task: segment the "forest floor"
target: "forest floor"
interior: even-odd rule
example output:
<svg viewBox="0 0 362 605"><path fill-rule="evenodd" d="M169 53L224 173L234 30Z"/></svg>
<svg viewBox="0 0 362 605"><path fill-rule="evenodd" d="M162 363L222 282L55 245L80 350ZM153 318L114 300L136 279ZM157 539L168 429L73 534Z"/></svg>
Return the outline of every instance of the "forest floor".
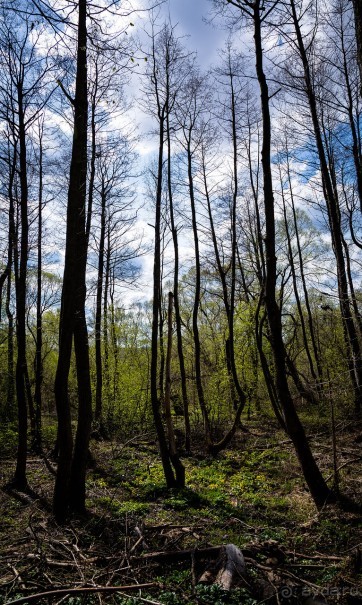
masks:
<svg viewBox="0 0 362 605"><path fill-rule="evenodd" d="M21 599L27 595L29 602L42 604L89 605L107 603L123 605L150 604L180 605L186 603L201 605L275 603L307 603L306 598L314 595L328 603L362 604L362 519L359 513L342 511L336 504L317 511L304 485L291 444L272 421L251 421L249 434L240 433L227 451L212 459L197 451L183 459L186 469L187 487L183 490L166 490L152 432L125 442L92 441L92 452L96 461L88 476L88 517L73 519L65 526L57 525L51 513L51 501L54 478L44 461L34 456L29 458L29 482L34 494L28 495L8 490L4 487L11 477L14 469L9 436L0 438L0 482L0 603L26 603ZM337 459L340 490L357 502L362 503L362 478L360 472L362 456L362 424L345 420L337 425ZM245 556L247 574L228 595L216 585L197 584L199 575L218 553L209 547L229 544L239 546ZM320 422L307 426L310 442L325 476L333 483L333 459L329 427ZM58 594L45 598L37 597L30 601L28 596L69 587L76 588L108 587L110 592ZM111 592L111 587L131 587L120 592ZM135 584L148 584L141 590L133 588Z"/></svg>

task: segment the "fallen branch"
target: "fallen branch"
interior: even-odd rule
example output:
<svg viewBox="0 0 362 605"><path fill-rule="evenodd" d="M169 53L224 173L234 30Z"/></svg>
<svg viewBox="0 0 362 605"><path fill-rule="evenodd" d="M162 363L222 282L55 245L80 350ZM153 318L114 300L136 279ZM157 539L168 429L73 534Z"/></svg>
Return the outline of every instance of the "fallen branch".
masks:
<svg viewBox="0 0 362 605"><path fill-rule="evenodd" d="M197 549L199 548L176 551L160 551L151 553L147 553L141 556L137 557L131 557L132 560L145 561L151 560L156 561L164 562L169 560L178 561L183 560L189 557L193 556L198 559L214 556L219 554L222 546L212 546L214 547L203 548Z"/></svg>
<svg viewBox="0 0 362 605"><path fill-rule="evenodd" d="M356 457L352 459L346 461L339 466L336 470L337 472L349 465L360 461L362 460L362 457L356 455ZM326 480L327 481L331 480L334 476L334 473L333 473L327 477Z"/></svg>
<svg viewBox="0 0 362 605"><path fill-rule="evenodd" d="M144 589L149 588L158 587L159 583L146 583L144 584L138 584L125 586L89 587L76 588L56 589L49 591L35 594L10 601L3 605L19 605L33 602L37 602L42 598L48 598L54 596L77 595L89 593L112 593Z"/></svg>
<svg viewBox="0 0 362 605"><path fill-rule="evenodd" d="M332 555L325 555L321 553L316 553L313 555L309 554L290 551L286 551L286 556L291 556L295 558L300 558L308 560L323 560L338 561L342 561L346 558L344 557Z"/></svg>

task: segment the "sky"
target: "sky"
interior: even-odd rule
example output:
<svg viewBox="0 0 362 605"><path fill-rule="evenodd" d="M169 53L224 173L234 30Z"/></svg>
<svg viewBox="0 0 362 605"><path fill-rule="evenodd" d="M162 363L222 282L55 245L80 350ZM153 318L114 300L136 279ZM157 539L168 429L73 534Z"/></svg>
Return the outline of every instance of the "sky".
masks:
<svg viewBox="0 0 362 605"><path fill-rule="evenodd" d="M168 0L165 6L165 10L168 11L171 17L171 22L179 25L180 34L189 36L188 44L191 49L197 51L198 61L202 68L208 68L211 64L217 60L217 50L222 47L225 37L225 33L222 29L218 29L212 25L205 22L210 16L211 3L210 0Z"/></svg>
<svg viewBox="0 0 362 605"><path fill-rule="evenodd" d="M168 0L162 5L159 22L170 19L172 25L176 27L177 37L185 37L181 43L188 47L190 51L197 53L197 62L201 69L206 71L217 62L218 54L224 43L226 36L225 30L216 27L205 20L210 17L210 10L212 5L210 0ZM139 214L137 229L143 233L144 241L152 243L151 250L139 260L142 268L139 283L139 288L134 290L130 289L123 292L123 300L126 307L136 301L143 300L149 300L152 296L153 248L153 229L150 225L153 221L153 211L146 200L145 205ZM155 128L155 121L136 104L134 109L139 131L142 135L136 148L141 157L141 165L146 171L150 162L157 155L158 143L157 136L148 137L143 135ZM180 245L182 249L182 255L191 256L190 242L181 238ZM137 78L133 82L133 88L140 87ZM139 196L141 197L144 186L141 182ZM142 16L140 23L142 28L142 21L149 18ZM137 98L137 92L134 88L134 93Z"/></svg>

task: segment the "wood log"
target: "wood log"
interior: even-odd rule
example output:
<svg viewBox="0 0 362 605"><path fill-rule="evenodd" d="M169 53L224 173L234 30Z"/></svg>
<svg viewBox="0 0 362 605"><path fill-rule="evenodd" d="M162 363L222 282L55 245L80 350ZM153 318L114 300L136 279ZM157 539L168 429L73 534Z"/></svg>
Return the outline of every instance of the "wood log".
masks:
<svg viewBox="0 0 362 605"><path fill-rule="evenodd" d="M229 591L236 584L245 577L246 570L245 559L240 549L233 544L227 544L221 548L220 556L218 558L215 564L207 569L202 575L199 580L200 583L215 583L225 590Z"/></svg>

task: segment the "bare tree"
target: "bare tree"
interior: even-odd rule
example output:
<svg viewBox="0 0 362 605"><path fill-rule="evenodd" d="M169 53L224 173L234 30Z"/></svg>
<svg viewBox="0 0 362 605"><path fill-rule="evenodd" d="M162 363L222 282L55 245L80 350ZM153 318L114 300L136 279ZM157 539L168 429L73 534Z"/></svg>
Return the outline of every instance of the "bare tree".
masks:
<svg viewBox="0 0 362 605"><path fill-rule="evenodd" d="M275 7L275 3L269 3L261 0L251 3L246 0L231 0L229 4L238 9L243 17L251 21L253 28L257 79L259 84L263 131L262 139L261 160L263 175L264 208L265 220L265 264L266 270L263 296L267 316L275 370L275 390L282 412L283 424L294 445L301 467L312 496L317 506L321 507L332 495L317 465L308 443L303 426L296 411L291 394L287 378L286 365L287 356L283 339L281 312L276 297L277 270L276 245L275 206L271 162L271 137L270 96L268 84L264 68L263 33L263 25Z"/></svg>
<svg viewBox="0 0 362 605"><path fill-rule="evenodd" d="M161 278L162 253L161 249L162 227L163 174L164 164L165 142L167 135L167 115L172 112L176 96L179 92L179 80L184 54L176 37L172 27L165 25L158 33L152 32L151 40L152 48L148 61L149 69L148 74L150 85L146 91L146 97L149 108L153 110L158 123L158 156L155 199L155 221L154 228L155 232L153 282L153 298L150 377L151 387L151 400L152 408L166 482L168 487L183 487L185 479L184 469L177 452L172 451L167 441L161 415L159 394L157 384L158 364L159 317L161 305L161 293L162 289Z"/></svg>

